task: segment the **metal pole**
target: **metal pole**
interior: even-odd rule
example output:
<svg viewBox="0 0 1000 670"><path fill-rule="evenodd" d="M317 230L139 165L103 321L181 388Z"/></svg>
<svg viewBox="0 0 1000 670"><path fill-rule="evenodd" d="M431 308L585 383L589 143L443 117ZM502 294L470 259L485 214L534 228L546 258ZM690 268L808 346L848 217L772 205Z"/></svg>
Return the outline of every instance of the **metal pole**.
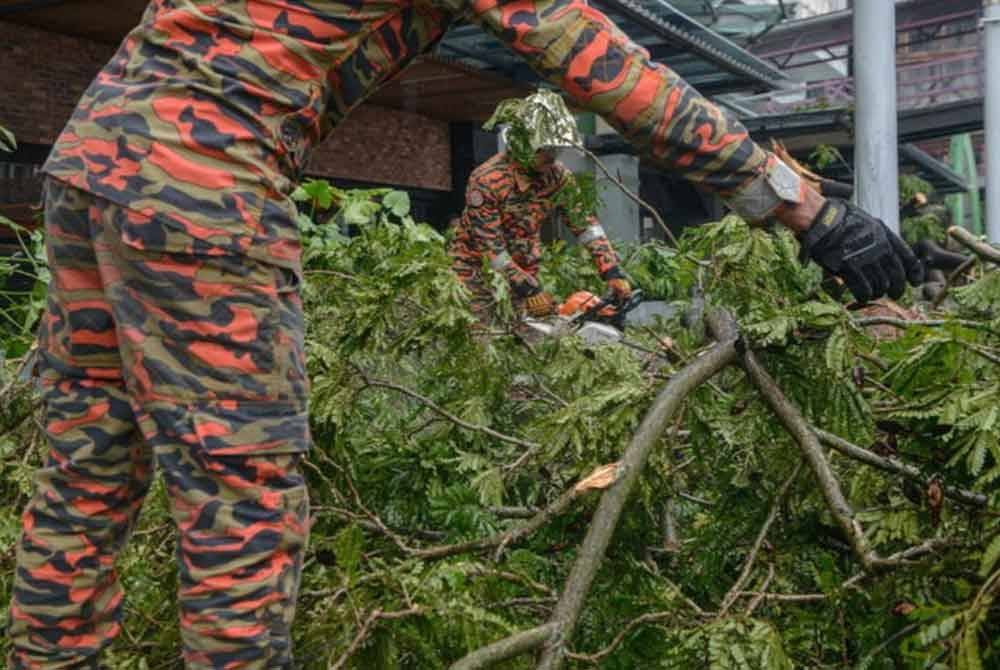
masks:
<svg viewBox="0 0 1000 670"><path fill-rule="evenodd" d="M864 0L853 3L856 124L855 167L857 200L860 207L882 220L894 231L899 232L898 173L898 130L897 113L895 4L893 0Z"/></svg>
<svg viewBox="0 0 1000 670"><path fill-rule="evenodd" d="M1000 155L1000 76L1000 0L985 0L984 7L985 75L985 89L986 185L986 232L988 240L994 243L1000 243Z"/></svg>

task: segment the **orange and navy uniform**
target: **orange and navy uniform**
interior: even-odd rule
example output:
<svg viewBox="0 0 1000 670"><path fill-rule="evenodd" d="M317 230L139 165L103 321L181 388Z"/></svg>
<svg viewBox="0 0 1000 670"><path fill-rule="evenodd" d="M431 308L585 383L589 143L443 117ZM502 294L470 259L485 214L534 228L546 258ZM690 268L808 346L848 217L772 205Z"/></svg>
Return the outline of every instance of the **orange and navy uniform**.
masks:
<svg viewBox="0 0 1000 670"><path fill-rule="evenodd" d="M39 351L51 458L36 479L36 493L26 510L13 589L10 668L99 667L98 656L120 629L123 595L113 567L148 487L151 458L164 473L181 537L181 618L185 663L189 669L268 669L291 667L289 628L308 523L299 459L309 443L306 381L303 374L300 247L291 192L314 147L357 106L461 20L477 24L522 57L542 77L565 91L577 107L599 113L652 161L761 214L782 204L763 188L775 159L753 143L739 123L705 99L584 0L155 0L87 90L46 162L48 251L53 277Z"/></svg>
<svg viewBox="0 0 1000 670"><path fill-rule="evenodd" d="M561 163L555 162L540 170L530 170L521 166L505 152L494 156L476 168L469 178L466 193L466 204L449 249L454 270L473 294L474 305L486 297L488 282L483 281L481 273L485 263L507 278L515 298L523 299L542 291L538 281L539 263L542 253L541 230L546 222L565 225L590 252L598 272L606 280L623 277L617 255L597 219L592 216L582 225L567 215L557 202L557 195L572 175Z"/></svg>

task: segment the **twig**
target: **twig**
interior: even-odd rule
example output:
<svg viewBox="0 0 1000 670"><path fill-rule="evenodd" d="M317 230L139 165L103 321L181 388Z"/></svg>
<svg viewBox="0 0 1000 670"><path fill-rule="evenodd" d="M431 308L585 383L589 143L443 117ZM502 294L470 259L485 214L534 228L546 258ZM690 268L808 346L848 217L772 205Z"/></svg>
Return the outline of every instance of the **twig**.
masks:
<svg viewBox="0 0 1000 670"><path fill-rule="evenodd" d="M892 457L884 457L847 441L834 434L814 428L814 432L823 444L850 458L886 472L900 475L907 479L925 484L928 478L916 467L902 462ZM987 496L962 489L944 485L943 490L945 496L962 503L977 507L983 507L987 505Z"/></svg>
<svg viewBox="0 0 1000 670"><path fill-rule="evenodd" d="M658 622L663 620L677 617L678 613L672 609L667 611L646 613L631 620L615 637L609 645L597 652L589 654L566 652L566 657L576 661L586 662L596 664L614 652L624 641L630 632L641 625Z"/></svg>
<svg viewBox="0 0 1000 670"><path fill-rule="evenodd" d="M868 667L869 663L877 657L882 651L901 638L905 637L919 628L921 623L913 623L904 627L879 644L864 656L861 661L857 664L856 668L863 668Z"/></svg>
<svg viewBox="0 0 1000 670"><path fill-rule="evenodd" d="M771 526L777 517L779 510L790 490L792 485L801 471L804 461L800 459L789 476L781 486L773 501L768 514L757 536L753 546L745 561L739 576L724 598L719 609L719 617L724 616L737 599L746 582L751 576L756 559L765 541Z"/></svg>
<svg viewBox="0 0 1000 670"><path fill-rule="evenodd" d="M934 296L931 306L934 309L940 306L948 294L950 288L958 279L963 274L969 269L974 266L977 261L977 257L973 256L966 260L947 277L945 282L938 294Z"/></svg>
<svg viewBox="0 0 1000 670"><path fill-rule="evenodd" d="M536 515L540 509L533 507L522 507L500 506L488 508L490 512L500 518L505 519L529 519Z"/></svg>
<svg viewBox="0 0 1000 670"><path fill-rule="evenodd" d="M371 612L345 652L341 655L337 661L329 666L329 670L340 670L345 667L350 658L360 647L368 637L377 623L384 620L396 620L423 613L423 609L419 607L411 607L407 609L393 612L384 612L378 608Z"/></svg>
<svg viewBox="0 0 1000 670"><path fill-rule="evenodd" d="M863 328L872 326L883 325L900 328L919 327L940 327L954 325L990 332L995 332L988 324L969 320L955 319L909 320L896 317L877 316L852 319L855 326Z"/></svg>
<svg viewBox="0 0 1000 670"><path fill-rule="evenodd" d="M678 247L679 243L677 239L656 210L638 195L633 192L618 178L614 176L595 153L594 153L581 144L577 148L580 150L597 165L604 174L606 178L613 182L624 194L650 213L658 224L663 230L674 247Z"/></svg>
<svg viewBox="0 0 1000 670"><path fill-rule="evenodd" d="M825 600L829 597L824 593L794 594L769 593L764 591L745 591L740 593L740 597L752 597L758 601L764 600L769 601L796 603L807 603L820 602Z"/></svg>
<svg viewBox="0 0 1000 670"><path fill-rule="evenodd" d="M747 607L745 612L745 616L749 617L753 615L754 612L763 600L763 596L767 589L769 587L775 576L775 571L773 563L770 563L768 570L768 574L760 588L761 594L753 598Z"/></svg>
<svg viewBox="0 0 1000 670"><path fill-rule="evenodd" d="M991 262L1000 264L1000 249L980 240L970 232L956 226L950 226L947 231L948 235L983 259Z"/></svg>
<svg viewBox="0 0 1000 670"><path fill-rule="evenodd" d="M496 547L505 547L530 535L548 523L551 519L565 511L581 494L572 486L557 498L552 504L538 512L532 519L517 527L485 538L449 545L445 545L421 549L409 548L407 553L416 557L424 559L438 559L460 554Z"/></svg>
<svg viewBox="0 0 1000 670"><path fill-rule="evenodd" d="M542 448L540 444L501 433L487 426L467 422L446 410L428 398L408 388L396 383L371 377L355 366L367 386L389 389L407 396L419 402L444 418L461 427L468 430L485 434L507 443L521 447L527 450L536 451Z"/></svg>
<svg viewBox="0 0 1000 670"><path fill-rule="evenodd" d="M914 559L935 553L941 549L957 545L956 541L951 538L933 538L884 558L873 557L871 568L882 570L914 565ZM866 573L859 573L846 582L845 586L852 586L863 578Z"/></svg>
<svg viewBox="0 0 1000 670"><path fill-rule="evenodd" d="M450 670L480 670L540 647L555 631L557 627L556 623L550 622L534 628L520 632L474 651L452 665Z"/></svg>
<svg viewBox="0 0 1000 670"><path fill-rule="evenodd" d="M603 495L567 580L552 620L557 626L556 631L544 648L536 670L560 670L565 660L565 642L572 635L586 598L626 502L653 448L658 442L675 412L679 409L687 395L736 359L736 336L735 323L729 315L718 312L710 315L718 343L677 373L660 392L630 442L622 457L619 478Z"/></svg>
<svg viewBox="0 0 1000 670"><path fill-rule="evenodd" d="M690 502L703 506L708 507L712 507L715 503L711 501L704 499L686 492L679 492L678 496Z"/></svg>

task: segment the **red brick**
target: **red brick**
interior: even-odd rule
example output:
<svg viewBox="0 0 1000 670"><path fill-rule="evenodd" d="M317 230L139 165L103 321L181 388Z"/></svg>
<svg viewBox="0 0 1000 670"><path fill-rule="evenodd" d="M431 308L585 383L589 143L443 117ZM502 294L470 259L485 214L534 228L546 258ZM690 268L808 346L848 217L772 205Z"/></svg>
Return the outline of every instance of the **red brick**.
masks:
<svg viewBox="0 0 1000 670"><path fill-rule="evenodd" d="M0 120L0 124L14 132L20 142L47 145L53 143L74 109L77 101L98 71L113 55L115 47L0 21ZM314 153L309 172L318 176L337 177L361 181L447 191L451 189L449 132L447 123L413 113L372 106L362 106Z"/></svg>

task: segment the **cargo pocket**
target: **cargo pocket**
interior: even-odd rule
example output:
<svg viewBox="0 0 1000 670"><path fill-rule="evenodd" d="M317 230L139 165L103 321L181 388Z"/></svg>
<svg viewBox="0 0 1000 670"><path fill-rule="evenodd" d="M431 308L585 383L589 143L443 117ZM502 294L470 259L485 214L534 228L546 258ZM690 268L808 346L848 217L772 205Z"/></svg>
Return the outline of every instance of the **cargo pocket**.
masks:
<svg viewBox="0 0 1000 670"><path fill-rule="evenodd" d="M311 441L307 408L294 404L264 402L225 401L204 406L192 408L190 415L197 446L213 456L243 456L308 452Z"/></svg>

